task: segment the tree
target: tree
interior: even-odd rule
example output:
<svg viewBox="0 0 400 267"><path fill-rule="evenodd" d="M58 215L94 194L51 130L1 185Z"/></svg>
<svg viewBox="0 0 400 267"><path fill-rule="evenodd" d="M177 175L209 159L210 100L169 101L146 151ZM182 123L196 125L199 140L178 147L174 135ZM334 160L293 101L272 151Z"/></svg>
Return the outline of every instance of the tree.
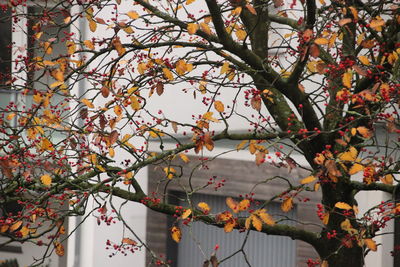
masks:
<svg viewBox="0 0 400 267"><path fill-rule="evenodd" d="M95 1L34 2L29 9L24 2L10 1L2 5L2 23L26 37L26 43L14 41L2 49L1 89L15 98L0 108L1 138L1 202L3 213L0 223L0 233L11 241L29 241L47 245L59 255L65 254L60 241L65 217L83 215L91 197L98 205L99 220L106 218L108 205L118 214L118 207L113 206L112 197L140 203L152 210L175 216L176 224L171 229L171 236L178 243L181 237L180 221L200 221L223 228L227 233L235 229L263 232L270 235L280 235L303 241L314 247L320 258L314 263L323 266L363 266L366 253L378 250L374 238L385 225L399 216L399 207L396 203L396 176L399 172L398 144L399 58L400 10L395 1L305 0L298 2L245 0ZM182 208L167 202L165 195L146 194L136 177L149 166L157 166L164 175L160 182L164 187L190 178L182 168L190 160L186 153L191 150L200 155L206 150L212 151L223 140L238 140L236 150L248 150L255 158L254 169L272 165L304 170L307 174L294 184L288 177L274 177L289 186L272 200L282 202L282 210L287 213L303 192L323 192L320 208L321 230L315 233L277 222L268 212L269 201L249 209L255 200L249 196L238 200L227 198L226 212L214 214L207 203ZM386 191L392 198L368 209L365 214L357 214L356 196L360 191ZM204 188L184 187L186 200ZM121 245L130 249L142 241L124 238ZM305 164L293 160L292 154L300 154L305 160ZM150 150L149 142L158 142L158 149ZM202 157L199 161L203 163L213 159ZM167 148L166 140L173 143L173 148ZM238 216L237 211L246 211L245 216ZM125 162L115 161L122 154ZM117 215L124 224L123 214ZM183 120L181 115L193 115ZM231 129L245 129L239 133ZM51 232L50 242L45 238Z"/></svg>

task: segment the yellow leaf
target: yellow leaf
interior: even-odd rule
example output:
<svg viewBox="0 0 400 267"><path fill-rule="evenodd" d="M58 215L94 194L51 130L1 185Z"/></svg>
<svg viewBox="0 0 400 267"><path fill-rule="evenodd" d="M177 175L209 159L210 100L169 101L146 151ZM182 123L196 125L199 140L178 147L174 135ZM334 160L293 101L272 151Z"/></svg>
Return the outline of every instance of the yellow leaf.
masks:
<svg viewBox="0 0 400 267"><path fill-rule="evenodd" d="M330 215L329 213L325 213L322 220L323 224L326 225L328 224Z"/></svg>
<svg viewBox="0 0 400 267"><path fill-rule="evenodd" d="M381 31L382 29L381 27L385 25L385 21L380 17L378 16L370 22L370 27L376 30L377 31Z"/></svg>
<svg viewBox="0 0 400 267"><path fill-rule="evenodd" d="M352 208L350 205L344 202L337 202L335 205L336 208L347 210L351 210Z"/></svg>
<svg viewBox="0 0 400 267"><path fill-rule="evenodd" d="M293 207L293 198L291 197L286 199L282 202L281 207L281 208L283 212L287 212L291 210Z"/></svg>
<svg viewBox="0 0 400 267"><path fill-rule="evenodd" d="M246 219L245 224L245 228L248 229L250 228L250 225L252 220L252 216L250 216Z"/></svg>
<svg viewBox="0 0 400 267"><path fill-rule="evenodd" d="M312 182L316 180L316 177L312 176L307 176L309 177L304 178L299 182L302 184L307 184Z"/></svg>
<svg viewBox="0 0 400 267"><path fill-rule="evenodd" d="M8 120L12 120L16 115L16 113L11 113L7 115L6 119Z"/></svg>
<svg viewBox="0 0 400 267"><path fill-rule="evenodd" d="M248 142L248 140L244 140L236 146L237 151L241 150L243 147L244 149L244 147Z"/></svg>
<svg viewBox="0 0 400 267"><path fill-rule="evenodd" d="M42 183L46 186L50 186L52 182L52 179L50 175L46 174L44 175L42 175L40 179Z"/></svg>
<svg viewBox="0 0 400 267"><path fill-rule="evenodd" d="M318 38L314 40L314 43L320 45L325 45L329 43L329 40L325 38Z"/></svg>
<svg viewBox="0 0 400 267"><path fill-rule="evenodd" d="M9 231L12 232L17 231L15 230L19 229L22 224L22 221L18 221L16 222L12 225L9 227Z"/></svg>
<svg viewBox="0 0 400 267"><path fill-rule="evenodd" d="M2 233L6 232L9 228L9 225L2 225L0 228L0 232Z"/></svg>
<svg viewBox="0 0 400 267"><path fill-rule="evenodd" d="M188 163L190 160L186 154L181 153L180 155L179 153L179 155L183 162L184 161L186 163Z"/></svg>
<svg viewBox="0 0 400 267"><path fill-rule="evenodd" d="M364 244L372 251L377 251L377 247L376 242L372 239L367 238L369 239L364 239Z"/></svg>
<svg viewBox="0 0 400 267"><path fill-rule="evenodd" d="M172 179L175 175L176 171L174 168L170 167L166 167L165 166L164 171L168 179Z"/></svg>
<svg viewBox="0 0 400 267"><path fill-rule="evenodd" d="M251 215L252 224L257 231L261 231L262 229L262 222L257 216L253 215Z"/></svg>
<svg viewBox="0 0 400 267"><path fill-rule="evenodd" d="M356 8L352 6L349 7L349 8L352 14L354 19L357 20L358 18L358 12Z"/></svg>
<svg viewBox="0 0 400 267"><path fill-rule="evenodd" d="M230 197L229 197L227 198L226 199L226 203L229 208L233 210L232 211L235 213L238 213L239 211L238 203Z"/></svg>
<svg viewBox="0 0 400 267"><path fill-rule="evenodd" d="M176 64L176 72L180 75L182 76L183 75L188 71L187 65L185 61L183 60L179 60Z"/></svg>
<svg viewBox="0 0 400 267"><path fill-rule="evenodd" d="M352 128L351 131L351 135L354 136L355 136L357 132L356 128Z"/></svg>
<svg viewBox="0 0 400 267"><path fill-rule="evenodd" d="M205 32L206 34L211 35L211 31L210 27L205 23L204 22L200 23L200 26L201 30Z"/></svg>
<svg viewBox="0 0 400 267"><path fill-rule="evenodd" d="M110 147L108 152L109 152L110 157L113 158L115 156L115 152L113 148L111 147Z"/></svg>
<svg viewBox="0 0 400 267"><path fill-rule="evenodd" d="M352 78L352 73L351 71L347 71L347 72L343 74L342 81L343 85L348 88L351 88Z"/></svg>
<svg viewBox="0 0 400 267"><path fill-rule="evenodd" d="M235 34L238 39L239 40L241 41L245 39L247 35L246 31L239 29L241 30L237 30L235 33Z"/></svg>
<svg viewBox="0 0 400 267"><path fill-rule="evenodd" d="M132 95L130 98L131 102L131 108L136 111L141 109L141 106L136 96Z"/></svg>
<svg viewBox="0 0 400 267"><path fill-rule="evenodd" d="M394 178L392 174L388 174L383 177L385 178L381 178L382 183L392 185L393 183Z"/></svg>
<svg viewBox="0 0 400 267"><path fill-rule="evenodd" d="M192 35L196 33L199 28L199 25L194 23L189 23L187 27L187 30L190 35Z"/></svg>
<svg viewBox="0 0 400 267"><path fill-rule="evenodd" d="M182 235L181 231L177 226L173 226L171 229L171 236L174 241L178 243L181 241Z"/></svg>
<svg viewBox="0 0 400 267"><path fill-rule="evenodd" d="M71 55L75 53L76 49L76 45L75 43L71 41L67 41L66 44L68 54Z"/></svg>
<svg viewBox="0 0 400 267"><path fill-rule="evenodd" d="M89 99L84 98L80 101L87 106L89 108L94 108L94 107L93 103L88 100Z"/></svg>
<svg viewBox="0 0 400 267"><path fill-rule="evenodd" d="M243 7L238 6L240 7L237 7L230 13L234 16L239 16L241 14L242 8Z"/></svg>
<svg viewBox="0 0 400 267"><path fill-rule="evenodd" d="M64 256L65 252L64 247L62 244L57 241L55 243L54 241L55 250L56 254L61 257Z"/></svg>
<svg viewBox="0 0 400 267"><path fill-rule="evenodd" d="M239 211L243 211L247 210L250 206L250 200L246 199L244 199L240 201L238 205L238 207Z"/></svg>
<svg viewBox="0 0 400 267"><path fill-rule="evenodd" d="M261 218L262 221L266 224L270 226L272 226L276 224L274 220L271 215L267 214L265 209L260 209L262 210L258 210L257 216Z"/></svg>
<svg viewBox="0 0 400 267"><path fill-rule="evenodd" d="M191 209L187 209L181 216L182 219L184 219L188 218L191 214L192 213Z"/></svg>
<svg viewBox="0 0 400 267"><path fill-rule="evenodd" d="M364 166L358 163L356 163L350 168L349 173L351 175L355 174L363 170L364 168Z"/></svg>
<svg viewBox="0 0 400 267"><path fill-rule="evenodd" d="M147 71L147 64L142 62L138 64L137 69L139 73L139 74L143 75L145 71L146 69Z"/></svg>
<svg viewBox="0 0 400 267"><path fill-rule="evenodd" d="M129 18L134 19L134 20L139 18L139 14L135 11L129 11L128 13L127 11L127 16L128 14Z"/></svg>
<svg viewBox="0 0 400 267"><path fill-rule="evenodd" d="M357 154L358 154L357 150L353 147L349 147L351 148L347 151L341 154L340 153L339 159L343 161L355 161L357 158Z"/></svg>
<svg viewBox="0 0 400 267"><path fill-rule="evenodd" d="M114 112L118 117L122 115L122 111L123 111L121 106L117 105L116 106L115 105L113 109L114 111Z"/></svg>
<svg viewBox="0 0 400 267"><path fill-rule="evenodd" d="M41 141L40 145L41 149L51 151L55 150L54 149L53 144L46 138L43 138Z"/></svg>
<svg viewBox="0 0 400 267"><path fill-rule="evenodd" d="M373 135L369 129L363 126L359 126L361 127L357 127L357 132L362 136L367 139L369 139Z"/></svg>
<svg viewBox="0 0 400 267"><path fill-rule="evenodd" d="M172 72L167 68L164 68L162 69L164 77L169 80L172 81L174 79L173 76Z"/></svg>
<svg viewBox="0 0 400 267"><path fill-rule="evenodd" d="M93 43L89 40L86 40L83 42L86 47L92 50L95 48Z"/></svg>
<svg viewBox="0 0 400 267"><path fill-rule="evenodd" d="M230 68L229 66L229 62L225 61L222 66L220 72L220 74L224 74L229 72Z"/></svg>
<svg viewBox="0 0 400 267"><path fill-rule="evenodd" d="M50 42L45 42L43 45L45 53L50 55L51 53L52 55L53 49Z"/></svg>
<svg viewBox="0 0 400 267"><path fill-rule="evenodd" d="M359 56L358 58L362 64L367 65L367 66L371 64L369 60L366 56Z"/></svg>
<svg viewBox="0 0 400 267"><path fill-rule="evenodd" d="M205 213L207 214L208 212L209 214L210 208L207 203L203 202L199 202L197 206Z"/></svg>
<svg viewBox="0 0 400 267"><path fill-rule="evenodd" d="M228 220L224 226L224 231L227 233L232 232L235 226L236 226L236 222L233 220L229 220L229 222Z"/></svg>
<svg viewBox="0 0 400 267"><path fill-rule="evenodd" d="M200 81L199 84L199 89L202 94L205 94L207 92L206 88L207 82L205 81Z"/></svg>
<svg viewBox="0 0 400 267"><path fill-rule="evenodd" d="M340 225L342 230L343 229L345 231L347 231L352 228L351 224L349 220L350 219L345 219Z"/></svg>
<svg viewBox="0 0 400 267"><path fill-rule="evenodd" d="M214 107L217 111L221 113L224 112L224 104L220 101L215 101L214 103Z"/></svg>
<svg viewBox="0 0 400 267"><path fill-rule="evenodd" d="M19 232L21 233L22 237L27 237L30 232L30 229L28 227L24 226L23 226L21 230Z"/></svg>
<svg viewBox="0 0 400 267"><path fill-rule="evenodd" d="M203 114L202 118L205 120L216 122L218 122L220 121L212 116L213 114L213 112L207 112Z"/></svg>
<svg viewBox="0 0 400 267"><path fill-rule="evenodd" d="M188 5L189 5L197 0L187 0L186 3Z"/></svg>
<svg viewBox="0 0 400 267"><path fill-rule="evenodd" d="M89 28L91 32L95 32L97 28L97 23L92 19L90 19L89 22Z"/></svg>

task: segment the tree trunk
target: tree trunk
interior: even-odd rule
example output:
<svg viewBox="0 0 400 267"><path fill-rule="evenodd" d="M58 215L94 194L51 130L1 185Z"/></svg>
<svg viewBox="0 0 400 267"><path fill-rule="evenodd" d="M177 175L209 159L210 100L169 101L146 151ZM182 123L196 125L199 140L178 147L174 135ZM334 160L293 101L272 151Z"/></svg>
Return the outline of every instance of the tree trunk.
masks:
<svg viewBox="0 0 400 267"><path fill-rule="evenodd" d="M332 252L327 255L324 256L327 257L328 265L330 267L342 267L346 266L353 267L360 267L364 266L363 248L359 247L355 243L352 248L340 247L339 249L335 250L329 250Z"/></svg>

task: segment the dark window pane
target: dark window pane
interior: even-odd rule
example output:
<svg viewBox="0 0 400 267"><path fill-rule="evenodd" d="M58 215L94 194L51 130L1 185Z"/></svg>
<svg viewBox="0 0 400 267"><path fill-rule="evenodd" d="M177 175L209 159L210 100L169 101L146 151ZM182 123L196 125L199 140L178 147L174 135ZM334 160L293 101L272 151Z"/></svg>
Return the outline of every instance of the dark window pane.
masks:
<svg viewBox="0 0 400 267"><path fill-rule="evenodd" d="M9 9L5 10L0 10L0 67L0 89L6 89L5 83L10 79L11 69L11 42L12 38L11 19L11 12Z"/></svg>

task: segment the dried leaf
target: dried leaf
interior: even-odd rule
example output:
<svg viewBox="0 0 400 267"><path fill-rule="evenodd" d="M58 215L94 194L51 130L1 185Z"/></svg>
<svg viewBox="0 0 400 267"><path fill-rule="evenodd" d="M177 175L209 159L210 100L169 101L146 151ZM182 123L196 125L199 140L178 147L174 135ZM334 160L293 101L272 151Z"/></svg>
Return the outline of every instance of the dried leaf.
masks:
<svg viewBox="0 0 400 267"><path fill-rule="evenodd" d="M254 15L257 15L257 13L254 7L250 4L246 4L246 7L250 12L251 13Z"/></svg>
<svg viewBox="0 0 400 267"><path fill-rule="evenodd" d="M127 11L127 15L130 16L128 17L134 20L139 18L139 14L135 11L130 11L128 13Z"/></svg>
<svg viewBox="0 0 400 267"><path fill-rule="evenodd" d="M61 257L64 256L65 252L64 250L64 246L60 243L57 241L54 242L55 250L56 254Z"/></svg>
<svg viewBox="0 0 400 267"><path fill-rule="evenodd" d="M358 57L358 58L362 64L367 65L367 66L371 64L369 60L366 56L361 55L361 56Z"/></svg>
<svg viewBox="0 0 400 267"><path fill-rule="evenodd" d="M364 166L358 163L356 163L350 168L349 173L349 175L352 175L357 173L363 170L364 170Z"/></svg>

